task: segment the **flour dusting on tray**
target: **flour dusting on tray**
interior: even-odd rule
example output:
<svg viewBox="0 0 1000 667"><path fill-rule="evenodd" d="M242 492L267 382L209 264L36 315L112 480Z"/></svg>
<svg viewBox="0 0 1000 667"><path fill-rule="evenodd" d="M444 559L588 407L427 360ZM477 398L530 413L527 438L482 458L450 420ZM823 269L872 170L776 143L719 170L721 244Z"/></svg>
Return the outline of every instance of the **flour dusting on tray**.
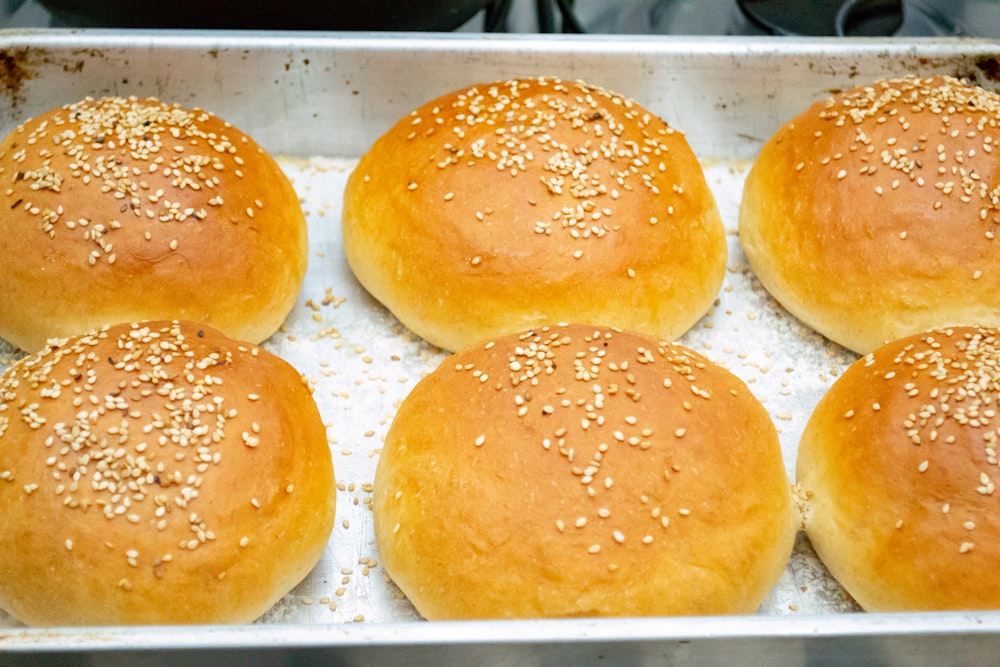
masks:
<svg viewBox="0 0 1000 667"><path fill-rule="evenodd" d="M337 517L333 537L317 568L291 593L257 622L264 623L381 623L419 620L419 616L386 576L378 560L370 509L374 473L381 445L398 405L419 379L436 367L448 354L418 339L360 287L347 265L340 240L341 193L355 159L316 157L309 159L278 158L302 199L310 230L309 269L296 306L280 331L263 346L287 360L307 377L326 423L338 484ZM705 176L714 192L728 233L729 255L725 280L714 307L680 341L740 376L769 411L778 430L788 474L793 479L798 438L813 407L832 382L857 356L823 339L786 313L754 278L739 247L736 230L740 194L749 161L704 160ZM857 612L858 608L826 571L801 534L785 573L758 613L770 615ZM0 364L9 364L18 354L0 342ZM18 626L15 621L0 612L0 627Z"/></svg>

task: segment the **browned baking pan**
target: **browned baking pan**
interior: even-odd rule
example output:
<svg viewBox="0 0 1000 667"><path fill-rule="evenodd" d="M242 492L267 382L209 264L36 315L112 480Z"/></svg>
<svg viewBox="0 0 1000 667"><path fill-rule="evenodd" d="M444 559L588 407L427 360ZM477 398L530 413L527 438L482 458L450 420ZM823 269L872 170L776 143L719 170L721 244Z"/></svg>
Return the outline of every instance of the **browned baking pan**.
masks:
<svg viewBox="0 0 1000 667"><path fill-rule="evenodd" d="M60 658L82 661L109 659L146 664L300 662L442 664L602 664L675 661L686 664L748 663L787 664L984 663L1000 653L1000 613L863 614L828 575L804 538L800 538L783 578L756 615L720 618L583 619L511 622L428 623L421 620L382 572L371 528L371 484L381 442L399 402L419 378L447 357L411 334L359 287L344 260L339 235L340 194L353 161L395 120L432 97L466 85L517 76L546 75L584 79L638 100L685 133L704 165L729 233L729 269L716 306L681 341L732 370L762 399L778 427L789 475L793 476L797 439L814 404L855 355L827 342L795 321L760 288L743 258L735 232L741 182L762 141L804 106L835 91L889 75L942 73L961 76L995 90L1000 79L1000 45L986 40L610 37L384 33L88 30L0 31L0 131L7 132L23 118L88 95L153 96L209 109L248 132L281 160L301 195L310 225L310 271L297 304L283 329L265 345L297 366L309 378L327 422L339 483L337 528L321 563L305 581L259 621L249 626L27 629L0 613L0 664ZM12 361L18 353L0 344L0 364Z"/></svg>

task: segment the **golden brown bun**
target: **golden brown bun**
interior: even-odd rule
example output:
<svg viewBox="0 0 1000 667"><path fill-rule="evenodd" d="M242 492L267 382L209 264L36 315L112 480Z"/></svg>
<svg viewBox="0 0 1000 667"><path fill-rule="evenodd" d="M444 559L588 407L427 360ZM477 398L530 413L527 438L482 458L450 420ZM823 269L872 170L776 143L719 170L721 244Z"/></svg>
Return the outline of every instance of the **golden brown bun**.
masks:
<svg viewBox="0 0 1000 667"><path fill-rule="evenodd" d="M710 308L723 280L727 251L725 234L712 192L684 136L628 98L582 83L549 78L516 80L475 86L438 97L403 118L372 145L351 174L344 194L343 233L347 259L362 285L414 332L443 349L457 350L487 338L560 321L586 321L631 329L670 339L678 338Z"/></svg>
<svg viewBox="0 0 1000 667"><path fill-rule="evenodd" d="M373 501L376 542L387 573L427 619L448 619L753 613L771 590L788 562L799 523L773 422L745 385L732 374L686 348L642 335L586 325L562 325L504 337L460 351L420 382L402 404L390 428L376 471Z"/></svg>
<svg viewBox="0 0 1000 667"><path fill-rule="evenodd" d="M764 287L791 313L823 335L861 354L890 340L940 326L959 324L1000 326L1000 241L993 239L1000 222L1000 200L994 189L998 180L1000 96L947 77L877 82L841 93L814 105L779 129L763 147L746 180L739 220L739 235L749 261Z"/></svg>
<svg viewBox="0 0 1000 667"><path fill-rule="evenodd" d="M228 339L214 329L190 323L153 322L118 325L78 337L18 362L3 375L0 390L0 607L30 626L250 622L265 611L309 572L321 555L331 533L335 507L333 468L324 425L302 376L287 363L260 348Z"/></svg>
<svg viewBox="0 0 1000 667"><path fill-rule="evenodd" d="M995 329L956 328L910 336L888 344L851 365L820 401L804 430L798 455L797 480L805 494L806 531L824 564L861 606L870 611L1000 609L1000 581L992 574L1000 557L1000 499L993 486L998 478L996 409L1000 393L1000 340Z"/></svg>
<svg viewBox="0 0 1000 667"><path fill-rule="evenodd" d="M260 342L276 331L294 304L307 266L306 222L294 189L275 161L247 135L210 113L148 99L103 98L86 100L49 111L17 127L0 144L0 286L0 336L28 352L40 351L47 338L74 335L106 324L151 319L186 319L208 323L236 339Z"/></svg>

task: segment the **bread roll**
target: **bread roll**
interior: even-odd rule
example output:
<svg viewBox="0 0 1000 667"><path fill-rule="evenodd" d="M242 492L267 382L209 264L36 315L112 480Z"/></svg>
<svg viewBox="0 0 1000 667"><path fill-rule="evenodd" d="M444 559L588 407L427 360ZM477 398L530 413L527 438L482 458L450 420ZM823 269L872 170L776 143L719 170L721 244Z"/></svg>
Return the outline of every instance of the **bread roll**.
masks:
<svg viewBox="0 0 1000 667"><path fill-rule="evenodd" d="M950 77L908 78L861 85L816 103L779 129L763 146L747 178L740 211L739 236L751 266L765 288L793 315L831 340L863 354L890 340L945 325L1000 325L1000 246L994 238L1000 223L1000 200L997 143L1000 139L1000 96Z"/></svg>
<svg viewBox="0 0 1000 667"><path fill-rule="evenodd" d="M305 220L295 191L275 160L243 132L208 112L150 99L90 98L49 111L18 126L0 144L0 263L0 337L29 352L41 350L47 338L74 335L106 324L151 319L187 319L206 323L237 339L258 342L273 334L293 306L307 267L307 236Z"/></svg>
<svg viewBox="0 0 1000 667"><path fill-rule="evenodd" d="M738 378L687 348L638 334L587 325L560 325L506 336L459 351L417 384L394 418L377 466L373 498L375 539L385 570L426 619L461 619L752 613L757 609L786 567L799 524L774 425L767 412Z"/></svg>
<svg viewBox="0 0 1000 667"><path fill-rule="evenodd" d="M1000 344L997 329L958 327L909 336L881 347L850 366L820 401L803 432L797 463L797 479L805 495L805 529L823 563L863 608L872 612L991 609L1000 608L1000 581L989 574L1000 559L1000 500L994 486L1000 476L997 457L997 405L1000 398Z"/></svg>
<svg viewBox="0 0 1000 667"><path fill-rule="evenodd" d="M36 626L220 623L251 622L306 576L320 557L331 534L335 508L333 469L325 428L309 390L298 372L279 358L255 346L234 341L211 328L185 321L114 325L58 343L9 367L0 382L0 606L25 624Z"/></svg>
<svg viewBox="0 0 1000 667"><path fill-rule="evenodd" d="M538 77L483 84L449 93L429 102L397 122L362 157L345 186L342 229L347 260L362 285L414 332L437 346L454 351L490 337L562 321L586 321L627 328L670 339L678 338L710 308L723 281L727 252L725 233L712 192L684 135L630 99L585 83Z"/></svg>

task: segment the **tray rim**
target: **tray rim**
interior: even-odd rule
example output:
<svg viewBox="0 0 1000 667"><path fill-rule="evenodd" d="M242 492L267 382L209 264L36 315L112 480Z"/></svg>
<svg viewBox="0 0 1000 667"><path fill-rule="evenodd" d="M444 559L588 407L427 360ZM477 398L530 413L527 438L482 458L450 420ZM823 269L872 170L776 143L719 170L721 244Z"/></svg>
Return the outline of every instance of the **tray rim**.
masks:
<svg viewBox="0 0 1000 667"><path fill-rule="evenodd" d="M277 31L168 29L155 30L75 28L0 28L0 48L33 47L55 47L74 48L85 45L107 47L132 47L141 44L160 49L196 47L200 46L263 49L350 49L387 50L414 49L425 51L482 51L563 53L580 51L582 47L597 47L608 55L622 54L762 56L815 55L831 56L882 53L889 55L917 55L929 61L937 57L1000 55L1000 41L981 37L923 37L899 38L702 35L646 35L495 33L435 33L348 31Z"/></svg>
<svg viewBox="0 0 1000 667"><path fill-rule="evenodd" d="M1000 612L915 612L796 616L728 616L412 622L374 624L149 626L10 629L0 631L0 657L31 659L59 654L70 657L110 655L141 658L145 664L174 663L181 655L223 652L226 658L280 655L293 658L312 656L364 658L404 655L415 658L411 664L462 664L471 657L553 655L576 664L592 659L607 665L602 656L612 651L618 658L645 655L653 650L660 655L712 661L722 658L765 658L786 664L808 664L819 658L852 664L851 657L904 651L929 664L995 654L1000 645Z"/></svg>

